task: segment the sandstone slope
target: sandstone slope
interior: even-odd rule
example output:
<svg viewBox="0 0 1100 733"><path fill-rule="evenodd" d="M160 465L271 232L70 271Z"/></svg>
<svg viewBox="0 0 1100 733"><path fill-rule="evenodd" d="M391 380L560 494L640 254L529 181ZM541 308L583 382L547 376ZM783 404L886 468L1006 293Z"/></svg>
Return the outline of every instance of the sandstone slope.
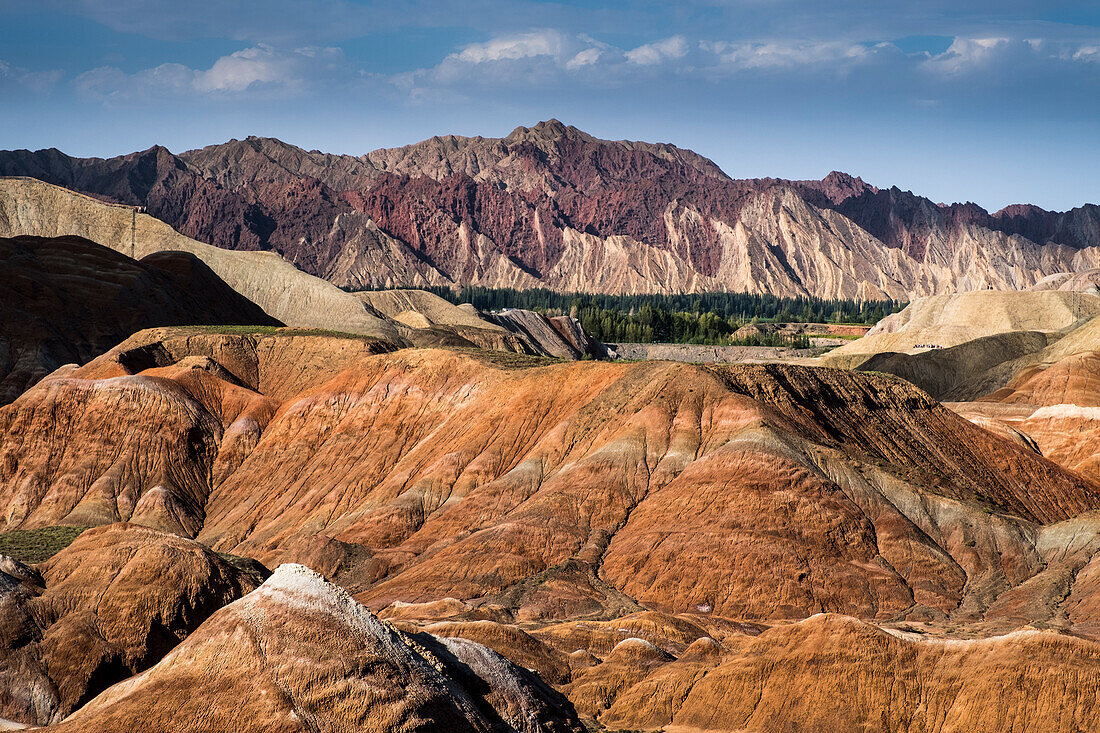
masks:
<svg viewBox="0 0 1100 733"><path fill-rule="evenodd" d="M910 354L958 346L981 338L1021 332L1037 332L1054 334L1048 341L1100 314L1100 297L1094 294L1056 291L1016 292L982 290L973 292L937 296L915 300L900 312L888 316L874 326L866 335L827 354L823 363L853 369L874 355L899 353ZM1033 339L1024 347L1016 347L996 341L987 342L990 348L1033 348L1038 342Z"/></svg>
<svg viewBox="0 0 1100 733"><path fill-rule="evenodd" d="M37 180L25 178L0 178L0 236L30 235L43 237L80 236L136 259L156 253L171 251L187 252L198 258L222 280L244 297L261 307L270 317L291 326L329 329L400 340L394 326L368 312L359 300L324 281L300 271L273 252L233 252L196 241L180 234L163 222L131 207L112 205Z"/></svg>
<svg viewBox="0 0 1100 733"><path fill-rule="evenodd" d="M5 263L0 275L0 308L5 316L0 324L0 403L8 402L47 373L65 364L87 362L143 328L188 324L224 324L281 325L222 281L200 260L185 252L158 252L138 261L81 238L68 236L52 239L32 237L0 239L0 259Z"/></svg>
<svg viewBox="0 0 1100 733"><path fill-rule="evenodd" d="M883 320L862 339L829 353L823 362L898 375L946 401L960 414L1070 469L1095 477L1100 476L1096 447L1100 434L1100 339L1100 298L1092 293L1048 290L1035 292L1000 293L982 292L924 299ZM935 338L953 345L939 349L920 348Z"/></svg>
<svg viewBox="0 0 1100 733"><path fill-rule="evenodd" d="M1086 730L1100 725L1100 704L1096 697L1098 644L1050 632L1018 631L1005 636L976 640L927 640L916 634L893 634L850 618L820 615L795 624L775 627L753 638L739 639L725 647L704 638L694 643L678 658L627 666L634 675L595 708L601 722L610 728L657 729L668 731L805 731L838 730L1016 732ZM602 676L601 670L626 654L626 640L576 684Z"/></svg>
<svg viewBox="0 0 1100 733"><path fill-rule="evenodd" d="M0 577L0 689L0 717L35 725L57 722L111 685L156 663L218 608L255 588L259 581L196 542L135 525L117 524L84 531L70 546L40 566L27 582L17 584L10 559Z"/></svg>
<svg viewBox="0 0 1100 733"><path fill-rule="evenodd" d="M1037 577L1022 593L1043 594L1056 582L1036 547L1036 528L1100 507L1097 485L966 422L900 379L777 365L716 368L664 363L492 363L495 357L436 350L385 352L384 342L299 334L216 334L181 330L143 333L83 368L49 378L0 412L0 507L7 528L131 521L194 536L218 549L274 562L304 561L352 590L373 608L454 598L505 619L609 617L646 608L762 619L797 618L825 610L872 618L988 620L996 598ZM1056 603L1034 614L1048 622L1062 612Z"/></svg>
<svg viewBox="0 0 1100 733"><path fill-rule="evenodd" d="M1030 627L1005 634L976 633L966 627L946 633L942 626L910 622L882 627L835 614L819 614L798 622L761 625L738 623L708 615L641 612L606 621L571 621L522 630L492 621L398 622L401 627L475 639L528 664L547 679L564 678L561 686L583 716L593 718L608 730L725 731L941 731L1076 731L1097 726L1096 663L1100 642Z"/></svg>
<svg viewBox="0 0 1100 733"><path fill-rule="evenodd" d="M455 306L429 292L416 290L369 291L351 294L303 273L271 252L233 252L211 247L182 236L160 222L131 207L115 206L31 179L0 179L0 233L52 236L61 233L91 237L120 254L110 262L84 261L79 289L110 290L109 283L120 278L112 269L127 271L127 257L135 257L172 275L184 290L193 314L180 313L123 330L116 328L117 336L76 361L84 361L144 326L211 323L225 311L222 323L276 323L369 335L401 345L470 347L573 359L586 355L607 356L602 345L589 338L571 318L551 318L529 311L515 311L521 318L483 316L470 306ZM8 277L32 282L61 277L73 278L74 262L56 263L56 259L21 262L21 269ZM22 299L18 306L38 319L59 317L54 303ZM244 320L220 304L222 300L247 303L249 298L264 309L252 306ZM69 331L79 331L89 318L68 319ZM13 398L26 379L9 389ZM201 274L195 269L208 267L212 271ZM20 351L14 356L29 359Z"/></svg>
<svg viewBox="0 0 1100 733"><path fill-rule="evenodd" d="M1096 447L1100 434L1100 318L1094 318L1055 341L1050 346L1005 362L986 372L972 389L954 395L957 400L979 400L954 404L955 409L968 416L979 416L1026 435L1042 454L1062 465L1092 477L1100 477L1100 452Z"/></svg>
<svg viewBox="0 0 1100 733"><path fill-rule="evenodd" d="M283 565L255 591L218 611L154 667L103 692L65 722L49 729L60 731L130 731L137 727L160 731L379 731L509 731L525 733L563 733L584 731L568 703L528 672L478 644L459 639L414 641L391 628L323 578L303 566Z"/></svg>
<svg viewBox="0 0 1100 733"><path fill-rule="evenodd" d="M76 371L59 371L0 412L5 476L11 480L4 518L7 526L92 525L128 520L191 537L203 526L206 503L213 482L233 472L254 446L282 400L294 396L319 375L332 374L366 356L393 348L390 343L364 337L321 336L289 330L221 335L186 329L148 332L125 343Z"/></svg>
<svg viewBox="0 0 1100 733"><path fill-rule="evenodd" d="M303 562L347 589L346 594L305 569L285 567L259 590L213 613L168 653L149 654L146 635L64 635L68 674L81 707L58 730L333 729L580 730L571 708L611 729L717 730L1084 730L1096 725L1096 639L1100 628L1100 484L1038 455L1033 444L983 431L898 377L786 365L708 366L667 363L556 363L538 358L436 349L394 349L387 341L282 330L178 329L145 331L84 366L52 375L0 411L0 512L6 528L126 520L194 536L206 546L266 562ZM50 597L71 612L45 631L72 628L80 590L108 582L98 629L122 615L141 630L181 585L161 575L189 563L141 561L133 584L94 569L95 558L122 558L98 538L146 533L199 559L210 553L192 541L125 524L90 531L42 568L45 592L32 575L0 564L9 593L0 599L14 654L24 720L55 721L68 696L39 711L42 654L24 640L43 634L30 605ZM1083 400L1095 391L1089 378L1069 379L1061 392L1052 378L1011 384L1011 394L1030 401ZM1056 366L1089 343L1093 320L1041 350ZM99 653L136 661L93 676L83 672ZM348 595L401 628L388 627ZM519 664L553 684L569 703Z"/></svg>

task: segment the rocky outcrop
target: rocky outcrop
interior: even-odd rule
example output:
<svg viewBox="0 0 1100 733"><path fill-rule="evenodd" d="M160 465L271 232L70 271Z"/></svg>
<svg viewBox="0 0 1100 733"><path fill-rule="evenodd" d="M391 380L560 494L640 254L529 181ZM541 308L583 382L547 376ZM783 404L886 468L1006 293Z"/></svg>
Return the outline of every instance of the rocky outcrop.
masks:
<svg viewBox="0 0 1100 733"><path fill-rule="evenodd" d="M521 335L533 348L535 353L558 358L577 359L586 357L595 358L608 358L608 352L604 345L587 335L576 320L568 316L548 317L533 311L521 309L506 309L486 315L490 321L511 332Z"/></svg>
<svg viewBox="0 0 1100 733"><path fill-rule="evenodd" d="M401 333L417 346L466 346L525 354L570 359L591 358L605 358L609 356L605 345L588 336L575 319L565 316L549 316L529 310L512 309L499 313L481 313L468 303L456 305L430 292L419 290L358 291L357 296L380 314L406 327Z"/></svg>
<svg viewBox="0 0 1100 733"><path fill-rule="evenodd" d="M174 155L160 147L109 160L71 158L55 150L0 153L0 174L31 176L125 204L139 205L188 236L228 249L273 250L304 270L348 289L452 284L619 293L733 291L795 296L901 299L977 289L1024 289L1053 274L1100 268L1100 209L1091 204L1062 214L1018 206L991 215L973 204L943 206L898 189L881 190L837 172L820 181L732 180L703 156L666 144L603 141L553 119L497 139L448 136L358 157L308 152L270 138L250 138Z"/></svg>
<svg viewBox="0 0 1100 733"><path fill-rule="evenodd" d="M584 730L568 702L529 673L484 647L462 639L409 638L378 619L339 588L301 565L282 565L258 589L213 614L176 649L150 669L103 692L66 721L50 729L60 731L130 731L137 727L160 731L231 730L243 732L335 730L360 731L510 731L514 733L579 733Z"/></svg>
<svg viewBox="0 0 1100 733"><path fill-rule="evenodd" d="M0 323L0 403L9 402L41 377L67 363L85 363L145 327L191 324L244 324L262 326L282 325L228 286L201 261L187 252L158 252L138 261L79 237L54 238L20 237L0 240L0 259L5 263L0 275L0 308L5 316Z"/></svg>
<svg viewBox="0 0 1100 733"><path fill-rule="evenodd" d="M0 703L0 717L34 725L56 723L114 683L152 666L221 606L256 588L258 582L200 544L172 535L133 525L117 524L86 531L70 545L40 567L42 573L18 585L6 571L0 577L0 679L4 680Z"/></svg>

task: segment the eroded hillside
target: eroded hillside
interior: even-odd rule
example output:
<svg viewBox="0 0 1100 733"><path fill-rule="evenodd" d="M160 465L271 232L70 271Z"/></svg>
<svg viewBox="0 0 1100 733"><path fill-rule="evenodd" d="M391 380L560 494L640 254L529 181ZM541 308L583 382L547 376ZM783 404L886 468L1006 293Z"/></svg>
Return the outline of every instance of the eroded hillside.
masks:
<svg viewBox="0 0 1100 733"><path fill-rule="evenodd" d="M173 617L171 639L142 646L108 608L87 622L117 635L104 656L126 666L97 671L57 659L51 637L86 645L69 620L18 622L35 641L10 673L46 663L45 678L76 686L44 703L29 692L6 703L4 716L44 724L77 710L59 729L123 729L137 720L176 730L147 700L166 694L195 715L228 721L211 691L270 685L286 696L253 699L249 721L300 731L291 714L363 731L385 724L412 730L447 724L473 730L573 730L579 714L611 728L709 730L838 729L953 730L988 708L1015 712L983 717L985 730L1077 730L1097 722L1096 689L1100 484L1053 462L1028 443L982 429L896 376L786 365L564 362L501 353L402 348L368 337L278 329L175 328L144 331L86 365L55 373L0 410L0 509L7 529L98 524L28 581L10 583L11 608L78 608L58 569L116 556L95 544L170 546L199 559L208 551L309 566L352 594L355 601L307 571L287 569L236 604ZM179 563L151 563L139 576L173 608ZM395 676L424 693L364 695ZM280 661L271 672L238 640L247 636ZM305 629L330 628L334 641L321 649ZM246 579L236 582L215 607L256 586ZM313 690L340 705L316 707ZM227 579L237 572L202 560ZM837 685L853 699L836 705Z"/></svg>

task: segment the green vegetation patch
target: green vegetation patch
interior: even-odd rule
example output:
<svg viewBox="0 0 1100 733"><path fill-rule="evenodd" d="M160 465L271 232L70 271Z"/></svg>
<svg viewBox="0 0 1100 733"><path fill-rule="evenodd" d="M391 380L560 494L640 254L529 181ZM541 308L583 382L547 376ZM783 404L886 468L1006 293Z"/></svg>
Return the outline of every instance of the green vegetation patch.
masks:
<svg viewBox="0 0 1100 733"><path fill-rule="evenodd" d="M467 286L457 290L443 286L431 286L427 290L456 304L470 303L480 310L499 310L505 308L518 308L560 314L568 313L577 306L595 305L598 309L636 315L645 306L670 313L714 314L723 319L743 323L759 320L774 322L837 323L867 325L875 323L887 315L902 309L907 304L899 301L865 301L842 299L823 299L808 297L779 297L768 294L717 292L689 294L656 294L616 295L581 293L561 293L545 289L517 290Z"/></svg>
<svg viewBox="0 0 1100 733"><path fill-rule="evenodd" d="M784 298L763 294L721 292L675 295L660 294L616 295L556 292L544 289L523 290L501 289L468 286L458 290L437 286L426 289L453 303L469 303L481 311L495 311L510 308L532 310L548 315L569 315L577 319L588 334L605 343L666 343L809 348L809 341L801 335L773 334L734 335L739 328L752 323L824 323L858 325L873 324L904 307L905 303L894 301L827 300L807 297Z"/></svg>
<svg viewBox="0 0 1100 733"><path fill-rule="evenodd" d="M195 325L178 328L188 332L233 335L284 336L319 336L370 341L381 341L376 337L367 335L316 328L303 328L268 326L231 325Z"/></svg>
<svg viewBox="0 0 1100 733"><path fill-rule="evenodd" d="M530 355L504 351L489 350L465 347L454 347L449 350L478 358L493 365L507 369L523 369L565 363L566 359Z"/></svg>
<svg viewBox="0 0 1100 733"><path fill-rule="evenodd" d="M36 563L45 561L70 545L88 527L72 526L50 526L36 529L18 529L0 533L0 554L6 555L27 563Z"/></svg>

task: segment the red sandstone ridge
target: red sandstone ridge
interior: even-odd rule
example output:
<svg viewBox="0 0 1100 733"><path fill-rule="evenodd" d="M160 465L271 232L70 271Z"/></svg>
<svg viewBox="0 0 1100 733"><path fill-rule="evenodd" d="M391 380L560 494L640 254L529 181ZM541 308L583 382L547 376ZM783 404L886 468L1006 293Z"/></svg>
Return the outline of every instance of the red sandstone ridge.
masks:
<svg viewBox="0 0 1100 733"><path fill-rule="evenodd" d="M1026 441L1005 439L964 420L906 381L887 375L785 365L704 366L672 363L563 362L491 352L403 349L369 338L279 330L173 328L144 331L86 365L49 376L0 411L0 516L5 530L67 524L102 525L35 570L0 560L0 678L10 681L0 717L51 725L50 730L474 730L580 732L578 714L612 730L963 730L1087 730L1097 726L1096 634L1100 626L1100 485L1041 456ZM1088 399L1091 368L1047 351L1051 364L1012 381L1004 401ZM213 551L315 568L284 566L262 586Z"/></svg>
<svg viewBox="0 0 1100 733"><path fill-rule="evenodd" d="M820 181L732 180L707 158L668 144L603 141L552 119L499 139L446 136L358 157L308 152L274 139L250 138L174 155L160 147L110 160L73 159L55 150L0 153L0 174L30 176L124 203L141 205L188 236L229 249L273 249L303 269L345 287L421 287L431 283L612 292L662 292L723 290L826 297L909 298L957 290L1026 288L1057 272L1100 267L1100 243L1094 239L1100 210L1091 204L1063 214L1016 206L991 215L973 204L942 206L897 188L880 189L836 171Z"/></svg>
<svg viewBox="0 0 1100 733"><path fill-rule="evenodd" d="M432 350L377 353L370 340L302 335L228 335L181 330L143 333L87 366L46 380L0 412L0 504L7 527L134 521L193 536L213 547L273 563L294 560L316 566L375 608L453 598L493 617L528 619L613 616L646 608L762 619L798 618L824 610L871 618L988 619L993 600L1035 578L1028 593L1047 587L1034 529L1100 507L1098 486L959 418L902 380L839 371L774 365L716 369L684 364L554 364ZM1058 605L1035 614L1048 621L1059 614Z"/></svg>

